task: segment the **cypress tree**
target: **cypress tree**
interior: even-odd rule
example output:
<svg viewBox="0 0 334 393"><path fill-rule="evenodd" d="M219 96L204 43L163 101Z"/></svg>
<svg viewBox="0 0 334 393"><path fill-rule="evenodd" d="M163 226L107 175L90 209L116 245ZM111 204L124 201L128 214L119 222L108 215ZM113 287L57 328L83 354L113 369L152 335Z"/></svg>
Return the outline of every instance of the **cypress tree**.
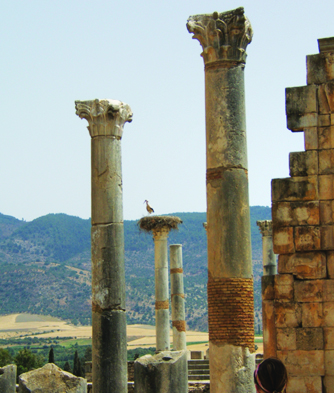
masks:
<svg viewBox="0 0 334 393"><path fill-rule="evenodd" d="M55 363L54 354L53 348L52 346L49 352L49 359L48 363Z"/></svg>
<svg viewBox="0 0 334 393"><path fill-rule="evenodd" d="M70 372L71 373L72 372L71 367L68 361L66 361L66 363L64 365L64 371Z"/></svg>
<svg viewBox="0 0 334 393"><path fill-rule="evenodd" d="M73 375L78 376L76 377L81 377L82 375L81 363L78 355L78 351L76 350L74 355L73 370Z"/></svg>

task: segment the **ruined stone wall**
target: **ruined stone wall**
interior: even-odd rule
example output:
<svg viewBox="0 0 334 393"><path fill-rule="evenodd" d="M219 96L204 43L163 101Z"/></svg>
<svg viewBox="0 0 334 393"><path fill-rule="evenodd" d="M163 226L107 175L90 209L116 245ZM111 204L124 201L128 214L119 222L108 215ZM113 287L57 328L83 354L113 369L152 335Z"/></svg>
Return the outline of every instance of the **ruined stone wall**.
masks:
<svg viewBox="0 0 334 393"><path fill-rule="evenodd" d="M286 111L288 128L292 131L303 131L305 136L305 151L290 153L290 178L272 180L272 208L274 253L279 254L278 263L278 275L263 277L262 283L264 344L264 357L275 356L281 359L286 365L289 375L288 393L315 392L334 392L334 203L334 38L319 40L320 54L307 56L307 86L286 88Z"/></svg>

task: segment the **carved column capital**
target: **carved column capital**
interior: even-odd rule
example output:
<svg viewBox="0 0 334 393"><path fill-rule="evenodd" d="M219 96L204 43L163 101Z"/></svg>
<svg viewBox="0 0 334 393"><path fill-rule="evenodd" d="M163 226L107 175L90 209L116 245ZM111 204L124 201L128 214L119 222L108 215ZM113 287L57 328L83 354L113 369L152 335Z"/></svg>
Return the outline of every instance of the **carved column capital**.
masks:
<svg viewBox="0 0 334 393"><path fill-rule="evenodd" d="M88 129L91 137L102 136L113 136L119 139L123 138L122 137L124 122L131 122L133 114L129 105L117 100L111 100L105 99L101 100L95 99L96 100L82 101L75 101L76 113L81 119L83 118L87 120L89 124Z"/></svg>
<svg viewBox="0 0 334 393"><path fill-rule="evenodd" d="M256 222L259 228L262 235L263 236L272 236L272 220L260 220Z"/></svg>
<svg viewBox="0 0 334 393"><path fill-rule="evenodd" d="M244 14L244 9L241 7L234 10L222 13L215 12L212 14L205 14L190 16L187 22L187 28L189 32L194 34L193 39L198 39L203 49L202 56L206 65L216 62L224 62L245 63L246 59L246 47L251 42L253 34L252 28L250 22Z"/></svg>

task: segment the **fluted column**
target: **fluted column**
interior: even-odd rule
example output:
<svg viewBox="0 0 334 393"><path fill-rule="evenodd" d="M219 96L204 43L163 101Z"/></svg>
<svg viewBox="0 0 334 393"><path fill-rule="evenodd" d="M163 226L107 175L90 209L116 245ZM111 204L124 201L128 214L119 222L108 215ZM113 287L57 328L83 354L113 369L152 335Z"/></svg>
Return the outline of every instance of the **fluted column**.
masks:
<svg viewBox="0 0 334 393"><path fill-rule="evenodd" d="M262 244L263 266L263 274L264 276L277 274L277 269L276 258L273 250L272 231L272 220L260 220L256 222L258 226L262 235Z"/></svg>
<svg viewBox="0 0 334 393"><path fill-rule="evenodd" d="M246 56L245 50L252 38L252 30L249 20L245 17L243 7L229 12L190 16L187 26L189 32L194 34L193 38L198 39L203 49L202 55L205 66L206 138L207 174L207 226L208 248L208 310L209 324L211 392L216 393L221 392L230 393L243 392L247 393L255 391L252 376L254 365L254 357L249 354L254 351L254 316L249 204L245 114L244 79L244 71Z"/></svg>
<svg viewBox="0 0 334 393"><path fill-rule="evenodd" d="M116 100L92 100L90 101L76 101L76 115L87 120L89 124L88 128L91 138L91 190L92 204L91 219L92 227L91 231L92 249L92 342L93 360L92 364L93 384L93 391L97 393L103 392L110 393L127 393L127 352L126 329L125 294L124 243L121 159L121 141L124 123L132 121L132 112L128 105Z"/></svg>
<svg viewBox="0 0 334 393"><path fill-rule="evenodd" d="M185 310L184 288L183 281L183 273L182 250L182 244L170 245L170 265L171 287L171 295L172 317L173 341L173 351L186 350L186 333Z"/></svg>

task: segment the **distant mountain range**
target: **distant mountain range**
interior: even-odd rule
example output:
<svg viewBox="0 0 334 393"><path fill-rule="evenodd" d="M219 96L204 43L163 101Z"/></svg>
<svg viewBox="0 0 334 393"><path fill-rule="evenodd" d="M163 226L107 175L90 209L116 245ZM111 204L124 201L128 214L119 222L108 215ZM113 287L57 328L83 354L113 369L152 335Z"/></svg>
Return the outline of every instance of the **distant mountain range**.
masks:
<svg viewBox="0 0 334 393"><path fill-rule="evenodd" d="M90 249L90 221L64 214L49 214L29 222L22 221L10 216L0 214L0 266L1 270L0 281L0 314L26 312L56 316L74 323L91 324L91 299L90 272L91 268ZM169 236L169 244L182 244L186 309L186 320L190 329L207 330L207 304L206 293L207 271L207 252L206 233L202 223L206 221L206 213L171 213L182 219L183 223L178 231L171 232ZM125 261L128 323L154 324L154 244L151 235L139 231L136 221L124 221L125 237ZM255 321L258 326L261 321L261 301L260 278L262 271L262 241L256 220L271 219L271 211L270 207L255 206L251 208L251 221L255 300Z"/></svg>

